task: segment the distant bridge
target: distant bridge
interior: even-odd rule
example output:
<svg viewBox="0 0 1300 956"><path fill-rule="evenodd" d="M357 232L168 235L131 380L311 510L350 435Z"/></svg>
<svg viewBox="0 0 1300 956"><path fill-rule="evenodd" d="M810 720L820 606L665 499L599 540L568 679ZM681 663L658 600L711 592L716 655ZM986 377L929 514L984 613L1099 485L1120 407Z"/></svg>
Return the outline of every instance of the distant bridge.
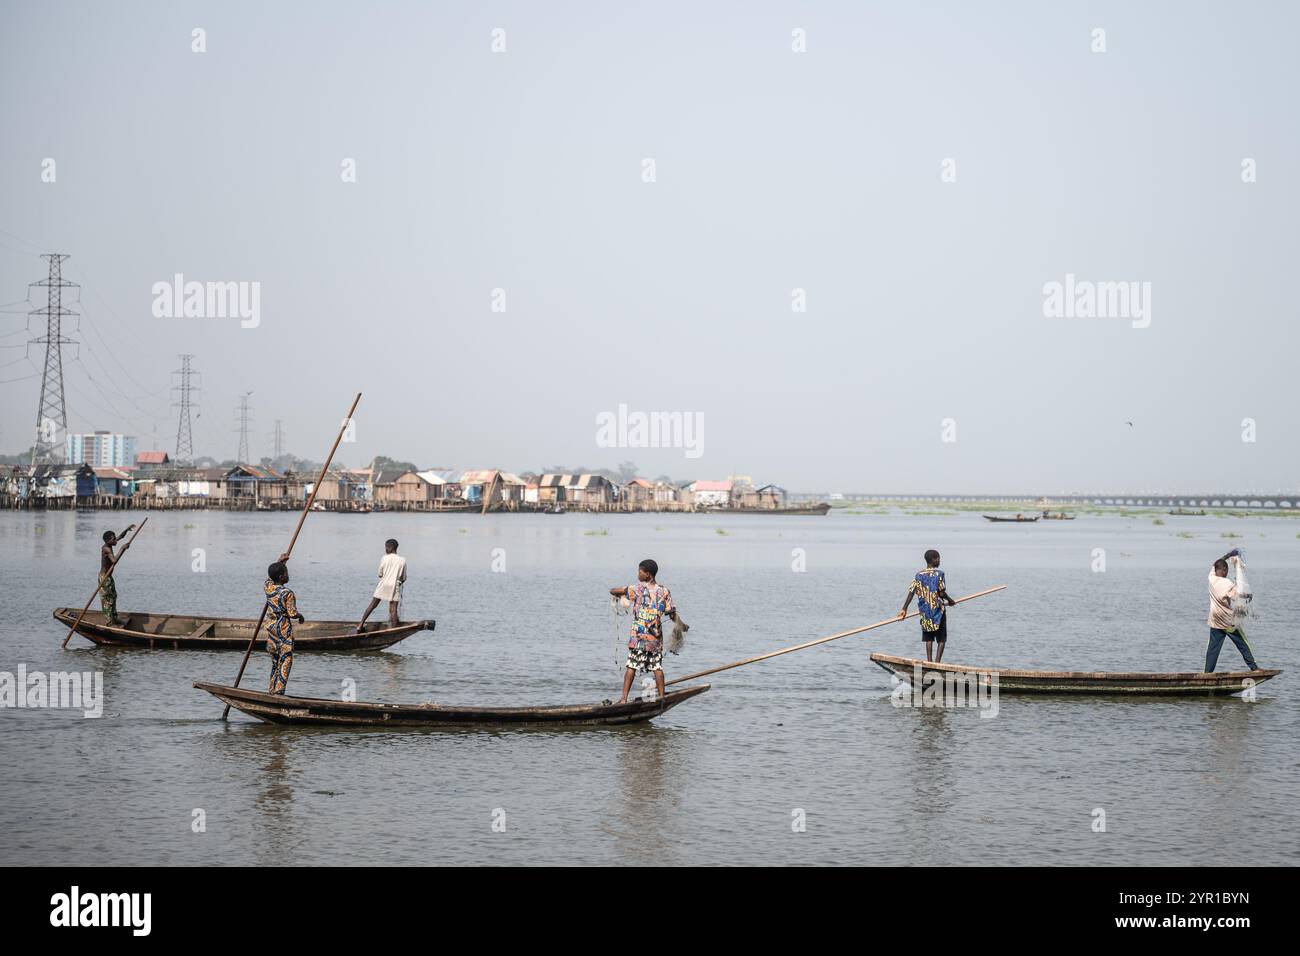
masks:
<svg viewBox="0 0 1300 956"><path fill-rule="evenodd" d="M890 494L846 493L839 500L856 502L875 501L899 501L945 503L967 503L986 502L1014 504L1030 508L1053 507L1076 505L1104 505L1113 506L1253 509L1300 509L1300 494L1218 493L1194 494L1121 494L1015 495ZM795 493L791 498L815 500L833 500L830 493L821 492L813 494Z"/></svg>

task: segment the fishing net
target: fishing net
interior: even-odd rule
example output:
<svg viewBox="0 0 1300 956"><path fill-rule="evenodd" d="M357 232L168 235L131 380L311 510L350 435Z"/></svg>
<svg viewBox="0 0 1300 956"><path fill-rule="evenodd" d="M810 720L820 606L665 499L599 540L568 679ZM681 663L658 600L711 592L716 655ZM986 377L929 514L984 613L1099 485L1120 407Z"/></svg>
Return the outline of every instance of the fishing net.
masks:
<svg viewBox="0 0 1300 956"><path fill-rule="evenodd" d="M1253 595L1246 574L1244 566L1244 555L1239 555L1231 560L1235 566L1235 594L1231 601L1232 613L1236 619L1241 620L1254 616Z"/></svg>
<svg viewBox="0 0 1300 956"><path fill-rule="evenodd" d="M615 667L623 669L627 656L627 638L628 626L622 619L630 615L631 603L629 599L625 597L620 598L611 595L610 605L614 634L614 659Z"/></svg>

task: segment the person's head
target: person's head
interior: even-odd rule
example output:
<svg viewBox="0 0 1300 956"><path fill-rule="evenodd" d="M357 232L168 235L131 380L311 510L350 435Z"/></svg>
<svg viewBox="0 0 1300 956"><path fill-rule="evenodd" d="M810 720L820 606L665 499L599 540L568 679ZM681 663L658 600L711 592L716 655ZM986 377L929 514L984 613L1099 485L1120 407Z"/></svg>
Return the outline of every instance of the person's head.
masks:
<svg viewBox="0 0 1300 956"><path fill-rule="evenodd" d="M1228 576L1229 567L1227 561L1221 557L1214 564L1214 571L1217 576L1224 577Z"/></svg>
<svg viewBox="0 0 1300 956"><path fill-rule="evenodd" d="M277 561L268 566L267 572L268 578L276 584L286 584L289 580L288 566L285 563Z"/></svg>
<svg viewBox="0 0 1300 956"><path fill-rule="evenodd" d="M657 576L658 568L657 562L652 559L645 559L638 564L638 581L647 582L655 580Z"/></svg>
<svg viewBox="0 0 1300 956"><path fill-rule="evenodd" d="M925 551L924 558L928 567L935 568L939 567L940 563L940 554L937 550L932 549Z"/></svg>
<svg viewBox="0 0 1300 956"><path fill-rule="evenodd" d="M397 552L398 548L398 540L389 538L385 543L385 547L386 553L392 554Z"/></svg>
<svg viewBox="0 0 1300 956"><path fill-rule="evenodd" d="M116 533L110 530L103 533L103 541L107 544L112 545L116 543L117 539Z"/></svg>

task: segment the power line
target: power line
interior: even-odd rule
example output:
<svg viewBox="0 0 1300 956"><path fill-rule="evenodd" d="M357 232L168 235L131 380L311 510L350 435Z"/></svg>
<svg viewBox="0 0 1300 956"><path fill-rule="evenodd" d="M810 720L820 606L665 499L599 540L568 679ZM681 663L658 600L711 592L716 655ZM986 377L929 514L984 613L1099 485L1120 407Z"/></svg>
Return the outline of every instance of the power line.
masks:
<svg viewBox="0 0 1300 956"><path fill-rule="evenodd" d="M46 331L44 337L32 340L32 344L43 344L47 347L42 380L41 395L36 421L36 441L33 447L32 464L51 464L62 459L62 450L58 446L59 439L67 430L67 415L63 376L62 345L76 343L63 335L63 318L79 314L63 306L63 289L77 286L62 279L62 262L69 257L65 254L43 254L49 265L49 273L46 280L33 284L47 289L47 306L41 310L33 310L28 314L34 316L43 315L46 319Z"/></svg>
<svg viewBox="0 0 1300 956"><path fill-rule="evenodd" d="M189 464L193 459L191 410L197 405L191 398L191 393L198 390L198 374L191 367L192 354L181 354L182 368L171 373L175 376L179 376L179 383L173 387L173 391L179 391L179 402L174 402L172 406L179 408L176 450L176 461Z"/></svg>

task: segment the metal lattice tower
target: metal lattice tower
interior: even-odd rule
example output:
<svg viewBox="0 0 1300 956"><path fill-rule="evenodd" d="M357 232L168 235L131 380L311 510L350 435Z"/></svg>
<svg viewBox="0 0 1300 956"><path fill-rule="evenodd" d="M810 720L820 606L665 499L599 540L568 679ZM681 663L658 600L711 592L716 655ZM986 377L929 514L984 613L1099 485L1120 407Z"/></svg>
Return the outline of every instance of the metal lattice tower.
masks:
<svg viewBox="0 0 1300 956"><path fill-rule="evenodd" d="M46 254L41 257L49 262L48 279L32 284L47 289L47 304L45 308L31 311L28 316L44 316L46 320L45 335L28 343L46 345L45 362L42 377L41 397L36 420L36 438L33 448L32 465L62 462L64 455L63 440L67 432L67 415L63 374L62 345L76 343L63 335L63 320L65 316L76 316L80 313L63 306L63 288L78 288L77 284L62 280L61 265L67 254Z"/></svg>
<svg viewBox="0 0 1300 956"><path fill-rule="evenodd" d="M238 410L240 439L237 461L241 464L249 463L249 445L248 440L251 421L251 411L248 400L252 393L251 391L240 396L240 406Z"/></svg>
<svg viewBox="0 0 1300 956"><path fill-rule="evenodd" d="M273 439L274 445L274 460L278 460L283 454L284 445L283 438L282 420L277 419L275 423Z"/></svg>
<svg viewBox="0 0 1300 956"><path fill-rule="evenodd" d="M182 368L172 372L178 382L172 388L173 392L179 393L179 400L171 404L179 409L175 459L179 463L190 464L193 459L192 428L192 410L198 407L191 394L199 390L199 374L191 368L192 354L181 354Z"/></svg>

